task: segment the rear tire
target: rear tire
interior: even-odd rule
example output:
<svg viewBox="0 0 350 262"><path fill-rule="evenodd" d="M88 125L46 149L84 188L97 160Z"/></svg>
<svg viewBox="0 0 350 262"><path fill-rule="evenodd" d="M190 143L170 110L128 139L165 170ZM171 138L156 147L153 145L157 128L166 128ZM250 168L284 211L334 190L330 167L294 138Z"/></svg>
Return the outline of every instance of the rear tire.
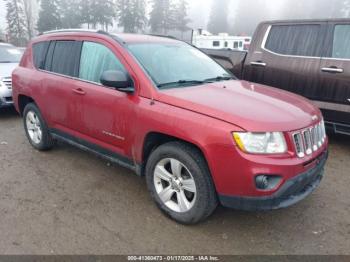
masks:
<svg viewBox="0 0 350 262"><path fill-rule="evenodd" d="M146 165L146 178L148 188L153 199L159 208L168 216L174 220L182 224L196 224L210 216L218 205L216 193L207 164L199 150L190 145L179 142L170 142L159 147L151 153Z"/></svg>
<svg viewBox="0 0 350 262"><path fill-rule="evenodd" d="M46 151L51 149L54 145L54 140L50 134L49 130L46 123L43 118L37 106L33 103L30 103L25 106L23 114L23 118L26 135L31 145L37 150L42 151Z"/></svg>

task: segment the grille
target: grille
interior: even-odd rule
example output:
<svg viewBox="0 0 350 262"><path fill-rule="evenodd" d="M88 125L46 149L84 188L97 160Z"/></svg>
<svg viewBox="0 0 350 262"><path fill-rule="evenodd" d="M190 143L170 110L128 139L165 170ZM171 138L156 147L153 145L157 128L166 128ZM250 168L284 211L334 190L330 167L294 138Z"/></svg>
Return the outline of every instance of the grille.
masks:
<svg viewBox="0 0 350 262"><path fill-rule="evenodd" d="M2 81L8 89L12 89L12 81L11 77L6 77L8 78L3 78Z"/></svg>
<svg viewBox="0 0 350 262"><path fill-rule="evenodd" d="M325 128L324 121L322 121L316 125L297 132L293 134L293 140L295 147L296 152L299 158L305 157L305 155L310 155L314 152L318 150L324 144L326 140L326 133Z"/></svg>

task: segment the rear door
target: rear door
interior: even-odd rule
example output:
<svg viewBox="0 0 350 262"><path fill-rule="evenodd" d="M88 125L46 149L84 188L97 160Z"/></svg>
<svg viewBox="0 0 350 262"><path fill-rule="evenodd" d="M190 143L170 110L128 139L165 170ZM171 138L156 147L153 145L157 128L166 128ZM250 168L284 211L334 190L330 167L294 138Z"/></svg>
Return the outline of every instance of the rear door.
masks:
<svg viewBox="0 0 350 262"><path fill-rule="evenodd" d="M78 117L81 112L81 96L77 95L75 85L78 81L74 78L78 76L79 64L79 58L82 41L66 40L59 41L51 41L46 57L45 62L37 61L39 68L42 72L42 88L40 89L42 102L45 113L50 122L50 127L64 131L70 131L75 129L76 122L73 120Z"/></svg>
<svg viewBox="0 0 350 262"><path fill-rule="evenodd" d="M326 47L325 56L322 60L320 68L320 95L319 100L315 103L322 109L323 109L326 120L333 122L340 122L350 124L350 22L345 23L333 22L329 24L329 28Z"/></svg>
<svg viewBox="0 0 350 262"><path fill-rule="evenodd" d="M258 41L252 45L253 51L247 55L245 79L255 82L260 83L279 88L305 96L311 99L317 99L320 95L318 91L318 77L324 36L327 30L326 23L315 23L287 24L286 23L276 24L265 24L261 25L255 37Z"/></svg>

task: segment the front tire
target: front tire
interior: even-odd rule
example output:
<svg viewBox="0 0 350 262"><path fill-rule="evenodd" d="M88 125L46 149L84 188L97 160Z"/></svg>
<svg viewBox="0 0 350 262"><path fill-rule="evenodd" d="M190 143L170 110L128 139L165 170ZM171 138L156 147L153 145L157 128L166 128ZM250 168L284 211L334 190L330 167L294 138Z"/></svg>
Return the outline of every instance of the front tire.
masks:
<svg viewBox="0 0 350 262"><path fill-rule="evenodd" d="M32 146L37 150L42 151L46 151L51 149L54 144L54 140L50 134L47 125L44 120L37 106L33 103L26 104L23 114L24 126L27 138Z"/></svg>
<svg viewBox="0 0 350 262"><path fill-rule="evenodd" d="M148 188L153 199L159 208L168 216L179 223L186 224L195 224L207 218L215 209L217 205L217 199L215 190L207 164L199 150L187 144L179 142L170 142L159 147L151 154L147 162L146 169L146 178Z"/></svg>

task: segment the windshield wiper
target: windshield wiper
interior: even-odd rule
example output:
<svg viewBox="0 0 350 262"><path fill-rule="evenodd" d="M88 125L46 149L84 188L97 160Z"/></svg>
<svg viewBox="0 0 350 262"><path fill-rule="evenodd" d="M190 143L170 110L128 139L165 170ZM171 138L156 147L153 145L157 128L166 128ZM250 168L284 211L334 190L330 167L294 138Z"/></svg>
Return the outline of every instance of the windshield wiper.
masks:
<svg viewBox="0 0 350 262"><path fill-rule="evenodd" d="M234 77L230 76L218 76L218 77L206 79L202 82L207 83L214 82L223 81L235 79Z"/></svg>
<svg viewBox="0 0 350 262"><path fill-rule="evenodd" d="M174 86L189 85L198 85L206 83L204 82L206 81L198 80L180 80L178 81L173 82L158 84L158 86L157 84L158 88Z"/></svg>
<svg viewBox="0 0 350 262"><path fill-rule="evenodd" d="M206 80L181 80L173 82L159 84L158 87L158 88L167 87L171 87L185 85L200 85L202 84L215 82L229 80L236 79L232 76L217 76L219 77L204 79Z"/></svg>

